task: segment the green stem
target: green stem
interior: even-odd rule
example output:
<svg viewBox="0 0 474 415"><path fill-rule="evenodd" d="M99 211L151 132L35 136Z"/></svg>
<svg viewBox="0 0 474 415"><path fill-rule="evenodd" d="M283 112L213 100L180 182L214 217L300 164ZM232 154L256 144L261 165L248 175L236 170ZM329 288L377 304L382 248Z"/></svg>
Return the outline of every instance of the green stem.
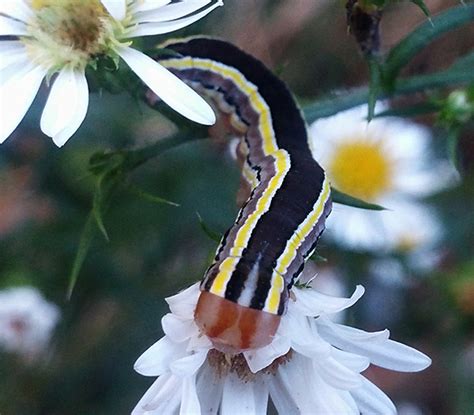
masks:
<svg viewBox="0 0 474 415"><path fill-rule="evenodd" d="M442 88L456 85L474 82L474 71L453 71L447 70L433 74L416 76L409 78L401 79L397 82L394 90L390 91L381 91L379 95L379 99L389 98L401 95L407 95L432 89ZM339 112L368 102L369 96L369 87L361 87L352 90L347 93L342 93L338 96L334 96L319 100L303 108L304 114L308 124L319 118L331 116Z"/></svg>
<svg viewBox="0 0 474 415"><path fill-rule="evenodd" d="M208 137L207 130L200 128L192 133L189 131L181 131L173 135L163 138L151 145L135 150L125 152L126 158L124 166L128 172L138 167L153 158L168 150L188 142L204 139Z"/></svg>
<svg viewBox="0 0 474 415"><path fill-rule="evenodd" d="M135 150L127 151L118 151L96 156L100 158L93 161L93 169L101 168L103 172L99 178L99 182L94 197L94 202L92 210L89 214L85 224L79 242L79 246L73 264L69 278L69 282L67 292L67 298L70 299L76 284L80 271L91 246L97 226L108 240L109 239L102 220L102 215L109 209L114 193L123 181L123 176L153 158L159 155L165 151L178 146L184 143L202 139L207 137L207 130L203 128L199 128L192 134L189 130L185 130L164 138L149 146ZM153 197L154 201L173 203L159 198Z"/></svg>

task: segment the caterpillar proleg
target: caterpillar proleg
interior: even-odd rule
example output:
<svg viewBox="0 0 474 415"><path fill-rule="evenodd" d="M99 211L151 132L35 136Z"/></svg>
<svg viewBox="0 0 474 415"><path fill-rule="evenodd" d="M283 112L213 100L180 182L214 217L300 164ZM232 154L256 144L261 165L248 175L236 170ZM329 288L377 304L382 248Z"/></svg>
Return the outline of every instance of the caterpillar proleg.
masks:
<svg viewBox="0 0 474 415"><path fill-rule="evenodd" d="M260 347L270 343L276 331L289 299L289 290L302 269L305 261L313 252L324 227L325 220L331 209L330 186L324 171L313 158L309 147L305 121L286 85L259 61L228 42L207 38L190 38L170 41L164 45L176 53L172 58L159 59L161 63L183 80L209 97L218 111L229 119L229 127L235 135L242 137L239 148L244 158L241 174L248 184L250 196L242 206L235 222L222 238L214 260L208 269L201 284L201 293L195 313L195 322L210 339L218 350L237 353L247 349Z"/></svg>

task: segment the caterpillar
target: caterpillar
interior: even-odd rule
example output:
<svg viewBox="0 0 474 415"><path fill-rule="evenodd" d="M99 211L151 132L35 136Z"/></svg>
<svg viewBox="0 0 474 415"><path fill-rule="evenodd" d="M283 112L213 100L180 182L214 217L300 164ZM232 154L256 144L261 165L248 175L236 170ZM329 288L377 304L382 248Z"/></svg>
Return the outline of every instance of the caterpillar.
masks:
<svg viewBox="0 0 474 415"><path fill-rule="evenodd" d="M227 353L237 353L269 344L273 339L288 302L290 289L303 268L306 259L314 252L317 241L324 229L325 220L331 209L330 185L324 171L314 159L310 150L306 125L301 113L286 85L258 60L228 42L211 38L195 37L168 41L162 46L174 52L172 57L158 58L160 63L198 91L209 97L220 115L226 119L229 132L240 137L239 151L242 158L242 177L248 185L249 196L242 206L234 223L225 233L218 247L214 260L207 270L201 283L201 291L195 311L195 321L202 332L210 338L215 348Z"/></svg>

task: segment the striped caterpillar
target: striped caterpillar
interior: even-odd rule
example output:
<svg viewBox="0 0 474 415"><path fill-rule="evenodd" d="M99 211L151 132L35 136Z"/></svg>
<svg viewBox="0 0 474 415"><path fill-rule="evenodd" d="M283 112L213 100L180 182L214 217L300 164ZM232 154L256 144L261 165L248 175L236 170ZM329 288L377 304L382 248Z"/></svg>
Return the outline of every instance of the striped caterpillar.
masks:
<svg viewBox="0 0 474 415"><path fill-rule="evenodd" d="M197 90L210 97L221 116L226 117L229 131L242 138L239 147L242 158L242 176L248 184L249 197L241 207L235 222L222 238L214 260L206 272L201 284L201 292L195 312L195 321L203 333L211 339L215 348L224 352L235 353L269 344L276 332L288 301L290 288L302 270L306 259L313 253L319 237L324 229L325 220L331 209L330 187L324 171L313 158L309 146L305 121L287 87L259 61L236 47L224 41L200 37L168 41L164 46L177 54L171 58L160 59L160 63Z"/></svg>

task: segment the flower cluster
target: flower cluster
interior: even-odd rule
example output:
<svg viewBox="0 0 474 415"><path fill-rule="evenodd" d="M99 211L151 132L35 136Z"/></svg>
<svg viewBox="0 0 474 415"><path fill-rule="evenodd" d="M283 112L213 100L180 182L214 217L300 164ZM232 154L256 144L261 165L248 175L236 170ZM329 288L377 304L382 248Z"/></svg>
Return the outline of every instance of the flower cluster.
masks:
<svg viewBox="0 0 474 415"><path fill-rule="evenodd" d="M199 123L210 125L215 122L215 116L211 108L201 97L162 66L141 52L131 47L134 39L141 36L156 35L175 31L197 21L222 4L221 0L184 0L177 2L166 0L18 0L0 2L0 36L5 36L0 41L0 100L1 104L0 143L6 140L20 123L33 101L44 79L50 84L52 76L57 74L51 88L41 119L41 129L59 146L63 146L83 122L88 108L89 94L85 71L87 67L95 67L98 57L106 56L118 63L120 58L165 102L182 115Z"/></svg>
<svg viewBox="0 0 474 415"><path fill-rule="evenodd" d="M389 330L371 333L332 322L330 317L352 306L365 292L359 285L350 298L338 298L321 294L310 287L293 289L287 311L271 344L256 350L250 350L238 355L223 354L212 347L210 340L200 332L194 321L194 312L199 294L198 283L180 293L167 299L171 312L163 317L162 324L165 336L147 350L136 362L135 368L141 375L158 377L133 410L134 415L179 413L190 414L265 414L270 399L280 414L350 414L369 413L389 414L396 412L395 406L385 394L361 374L371 364L397 371L412 372L425 369L431 362L428 357L412 348L389 339Z"/></svg>

